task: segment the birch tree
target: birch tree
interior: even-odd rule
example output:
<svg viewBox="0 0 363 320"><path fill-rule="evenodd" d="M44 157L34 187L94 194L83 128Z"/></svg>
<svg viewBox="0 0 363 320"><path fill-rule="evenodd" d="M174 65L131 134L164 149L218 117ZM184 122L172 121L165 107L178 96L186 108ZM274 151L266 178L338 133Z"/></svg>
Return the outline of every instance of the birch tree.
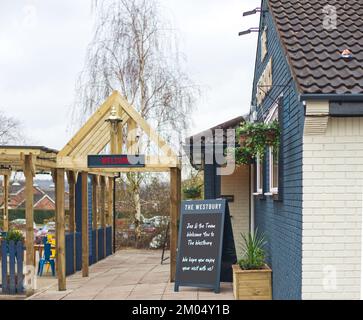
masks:
<svg viewBox="0 0 363 320"><path fill-rule="evenodd" d="M85 117L90 115L114 90L118 90L159 133L169 142L177 146L189 124L192 111L199 93L198 87L194 85L183 69L184 59L178 48L176 32L168 21L162 17L160 7L157 0L99 0L93 2L96 25L93 39L88 47L85 66L79 78L77 86L77 113ZM135 212L135 222L137 226L140 222L141 213L140 198L140 185L144 178L143 174L127 174L130 191L133 195Z"/></svg>
<svg viewBox="0 0 363 320"><path fill-rule="evenodd" d="M24 138L20 121L17 120L12 117L8 116L0 110L0 145L4 145L17 144L23 142Z"/></svg>

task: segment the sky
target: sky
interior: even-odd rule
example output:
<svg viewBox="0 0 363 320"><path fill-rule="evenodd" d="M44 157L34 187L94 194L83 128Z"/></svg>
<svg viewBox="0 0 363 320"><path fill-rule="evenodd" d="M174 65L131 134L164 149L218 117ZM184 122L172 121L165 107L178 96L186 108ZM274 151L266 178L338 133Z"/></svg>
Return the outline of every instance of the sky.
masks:
<svg viewBox="0 0 363 320"><path fill-rule="evenodd" d="M83 68L86 50L94 32L94 16L91 9L91 0L0 0L0 111L21 121L28 144L41 145L60 150L72 136L69 124L71 120L70 112L75 99L75 83L78 75ZM179 47L185 56L187 72L196 84L200 86L202 92L192 116L192 125L189 133L194 134L231 119L248 113L250 105L257 36L255 33L238 38L238 32L249 28L258 26L259 16L242 17L242 12L259 7L261 0L182 0L161 0L162 14L171 20L178 31Z"/></svg>

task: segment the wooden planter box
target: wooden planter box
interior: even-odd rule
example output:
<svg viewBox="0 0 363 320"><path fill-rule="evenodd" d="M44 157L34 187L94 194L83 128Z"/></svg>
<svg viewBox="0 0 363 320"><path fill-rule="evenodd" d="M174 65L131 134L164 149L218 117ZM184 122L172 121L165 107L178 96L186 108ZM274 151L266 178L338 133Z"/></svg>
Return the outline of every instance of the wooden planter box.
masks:
<svg viewBox="0 0 363 320"><path fill-rule="evenodd" d="M236 300L272 300L272 288L271 279L272 271L267 265L265 269L257 270L242 270L239 265L233 265L233 289L234 295Z"/></svg>

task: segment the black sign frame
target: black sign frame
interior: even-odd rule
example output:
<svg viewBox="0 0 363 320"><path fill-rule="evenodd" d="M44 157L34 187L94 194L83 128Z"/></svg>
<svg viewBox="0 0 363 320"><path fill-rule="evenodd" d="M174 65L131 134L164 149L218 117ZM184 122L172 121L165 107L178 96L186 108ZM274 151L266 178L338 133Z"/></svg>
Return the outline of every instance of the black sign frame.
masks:
<svg viewBox="0 0 363 320"><path fill-rule="evenodd" d="M145 155L131 155L121 154L119 155L88 155L87 160L87 164L88 168L141 168L145 167Z"/></svg>
<svg viewBox="0 0 363 320"><path fill-rule="evenodd" d="M220 293L221 270L222 258L223 244L225 224L226 211L228 211L228 205L227 200L223 199L216 200L192 201L182 201L181 208L181 213L179 230L178 241L178 248L176 266L176 270L174 290L175 292L179 292L179 287L185 286L186 287L191 287L208 288L213 289L216 294ZM182 235L183 229L183 225L186 215L212 215L219 214L219 225L218 227L220 232L218 242L218 252L216 258L216 267L215 278L210 283L210 284L194 282L182 281L178 278L181 272L181 260L183 253L181 249L182 237L186 235ZM215 210L203 212L196 212L195 210L185 211L185 205L190 205L203 204L207 205L212 204L221 204L221 210L217 211Z"/></svg>

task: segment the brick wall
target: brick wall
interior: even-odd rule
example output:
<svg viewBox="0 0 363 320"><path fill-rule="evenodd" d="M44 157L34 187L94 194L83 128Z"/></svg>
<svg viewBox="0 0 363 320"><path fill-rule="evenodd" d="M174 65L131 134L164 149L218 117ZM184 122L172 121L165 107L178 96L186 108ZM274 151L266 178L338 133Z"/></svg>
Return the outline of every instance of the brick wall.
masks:
<svg viewBox="0 0 363 320"><path fill-rule="evenodd" d="M307 131L304 136L303 155L303 175L304 179L303 194L303 261L302 298L307 299L360 299L361 258L362 195L363 191L363 118L330 118L325 133L320 135L310 135Z"/></svg>
<svg viewBox="0 0 363 320"><path fill-rule="evenodd" d="M241 166L236 168L236 170L233 175L225 176L221 176L221 195L234 195L234 202L229 203L233 231L237 256L240 260L242 251L241 244L241 233L246 234L249 232L250 219L249 214L250 210L249 199L250 194L249 189L249 166Z"/></svg>

